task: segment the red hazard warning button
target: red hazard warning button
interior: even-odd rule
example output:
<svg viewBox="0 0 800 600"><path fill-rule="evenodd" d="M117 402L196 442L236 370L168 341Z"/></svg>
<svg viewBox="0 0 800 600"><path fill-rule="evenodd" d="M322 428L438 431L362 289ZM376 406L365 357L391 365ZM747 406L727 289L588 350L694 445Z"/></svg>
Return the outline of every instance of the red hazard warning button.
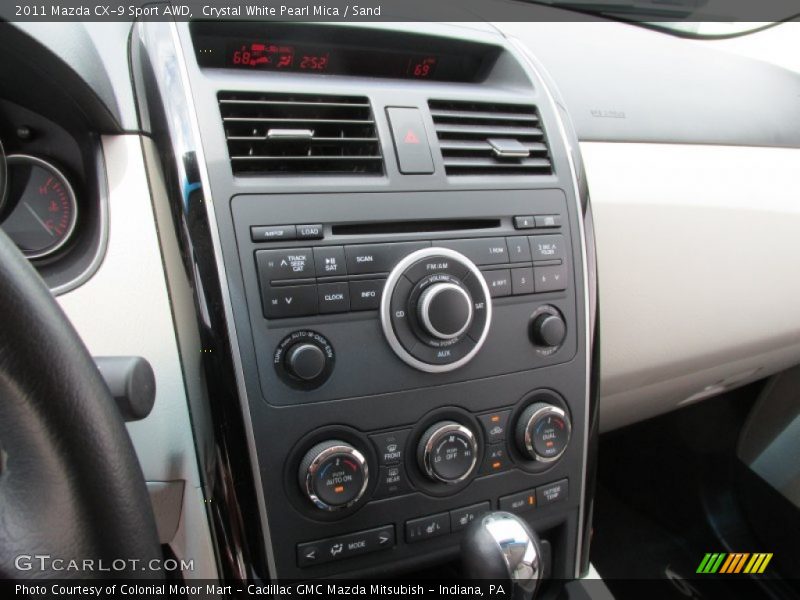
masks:
<svg viewBox="0 0 800 600"><path fill-rule="evenodd" d="M434 172L434 166L428 141L427 134L420 110L416 108L404 107L387 107L386 111L390 124L400 172L404 174L430 174Z"/></svg>
<svg viewBox="0 0 800 600"><path fill-rule="evenodd" d="M404 143L409 144L419 144L420 140L416 133L412 130L408 130L404 138Z"/></svg>

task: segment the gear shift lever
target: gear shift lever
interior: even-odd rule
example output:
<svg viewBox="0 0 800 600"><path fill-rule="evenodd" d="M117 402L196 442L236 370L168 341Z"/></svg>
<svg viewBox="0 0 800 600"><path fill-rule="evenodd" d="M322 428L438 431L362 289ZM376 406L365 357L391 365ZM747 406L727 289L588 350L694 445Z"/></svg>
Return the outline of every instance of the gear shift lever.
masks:
<svg viewBox="0 0 800 600"><path fill-rule="evenodd" d="M541 545L538 536L523 520L508 512L491 512L475 519L466 530L462 543L462 564L467 578L482 579L510 580L514 589L514 598L518 600L531 600L534 596L543 572Z"/></svg>

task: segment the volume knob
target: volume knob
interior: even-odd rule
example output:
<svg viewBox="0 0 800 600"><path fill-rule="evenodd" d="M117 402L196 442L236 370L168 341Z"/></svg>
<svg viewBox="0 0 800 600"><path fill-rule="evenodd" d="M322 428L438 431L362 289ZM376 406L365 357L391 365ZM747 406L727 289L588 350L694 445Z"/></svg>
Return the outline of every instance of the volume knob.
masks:
<svg viewBox="0 0 800 600"><path fill-rule="evenodd" d="M472 299L466 290L454 283L438 283L432 285L422 293L419 300L418 309L420 323L429 334L439 339L448 340L457 338L466 332L472 323L473 315L473 306Z"/></svg>

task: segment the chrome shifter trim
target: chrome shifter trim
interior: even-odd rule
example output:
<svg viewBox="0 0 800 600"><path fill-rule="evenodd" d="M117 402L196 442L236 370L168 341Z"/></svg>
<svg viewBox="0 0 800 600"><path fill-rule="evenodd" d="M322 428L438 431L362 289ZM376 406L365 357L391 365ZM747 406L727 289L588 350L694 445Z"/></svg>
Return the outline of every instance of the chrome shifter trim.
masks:
<svg viewBox="0 0 800 600"><path fill-rule="evenodd" d="M510 513L502 512L496 512L485 515L482 519L481 525L488 532L499 548L512 582L519 586L532 597L537 587L543 573L540 551L534 541L533 537L521 520Z"/></svg>

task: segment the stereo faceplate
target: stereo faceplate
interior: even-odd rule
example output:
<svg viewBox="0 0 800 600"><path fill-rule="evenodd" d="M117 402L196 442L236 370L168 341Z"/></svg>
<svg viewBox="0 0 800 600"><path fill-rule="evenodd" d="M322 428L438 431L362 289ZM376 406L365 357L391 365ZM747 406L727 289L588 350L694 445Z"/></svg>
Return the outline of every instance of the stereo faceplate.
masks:
<svg viewBox="0 0 800 600"><path fill-rule="evenodd" d="M577 348L574 243L566 199L560 190L517 190L497 193L475 192L238 196L231 201L251 317L254 326L257 361L265 401L276 406L309 403L404 390L517 372L564 362L574 358ZM491 295L492 322L481 348L470 361L452 371L432 373L417 370L399 358L383 334L379 312L380 300L388 273L408 255L423 248L453 250L468 257L480 270ZM276 351L284 338L299 330L315 330L329 341L336 356L336 365L321 386L287 385L280 363L276 365ZM555 308L567 322L563 343L546 351L533 342L529 328L530 318L545 305ZM436 218L419 221L420 232L409 231L408 216L416 205L434 217L438 206L444 219L455 214L497 226L432 232ZM380 208L384 219L362 221L384 231L389 229L386 212L394 212L404 222L403 233L335 234L335 230L369 230L338 219L351 211L336 208L357 204L353 213L369 218L370 207ZM290 223L305 231L313 222L316 239L275 239L253 242L252 231L276 223ZM418 352L426 362L436 364L438 351L433 345L422 345ZM536 222L536 216L548 215L549 220ZM291 225L276 227L285 232Z"/></svg>

